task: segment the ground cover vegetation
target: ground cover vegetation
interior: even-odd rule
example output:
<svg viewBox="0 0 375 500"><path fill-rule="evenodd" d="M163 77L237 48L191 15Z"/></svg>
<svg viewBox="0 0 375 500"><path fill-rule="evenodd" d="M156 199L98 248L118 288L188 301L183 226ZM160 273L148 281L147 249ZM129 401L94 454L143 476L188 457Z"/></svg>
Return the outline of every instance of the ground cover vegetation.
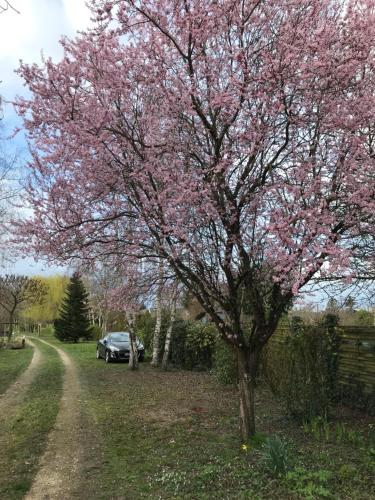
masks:
<svg viewBox="0 0 375 500"><path fill-rule="evenodd" d="M0 394L4 393L6 390L27 367L31 359L33 352L32 347L26 347L25 349L7 350L7 351L0 349Z"/></svg>
<svg viewBox="0 0 375 500"><path fill-rule="evenodd" d="M43 359L40 368L22 401L17 406L16 411L9 416L2 414L0 441L1 445L0 462L0 498L14 500L23 498L29 489L38 468L38 461L43 453L48 435L54 424L58 410L61 393L63 371L60 360L54 349L38 342L38 348L42 351ZM12 371L0 362L1 380L6 379ZM31 347L14 353L25 358L26 354L30 357ZM6 351L6 364L14 360L13 351ZM16 373L12 373L13 381ZM3 353L0 352L0 360ZM26 368L25 363L22 368Z"/></svg>
<svg viewBox="0 0 375 500"><path fill-rule="evenodd" d="M26 249L59 261L114 259L124 267L138 259L156 267L160 261L195 296L237 357L241 434L244 440L255 433L254 390L262 351L297 293L314 278L357 279L372 268L374 255L368 252L374 232L374 57L373 44L375 27L373 3L363 0L315 0L263 2L151 0L92 1L94 27L73 40L63 39L64 56L57 64L48 58L40 65L22 65L19 72L31 90L31 98L20 98L15 105L23 119L32 151L28 198L35 215L18 225L18 240Z"/></svg>
<svg viewBox="0 0 375 500"><path fill-rule="evenodd" d="M209 373L180 370L164 371L155 369L146 362L139 371L129 370L127 364L107 364L94 358L95 344L91 342L61 344L51 336L48 340L65 349L78 365L81 380L83 406L87 415L88 438L80 444L91 451L82 473L82 482L88 495L94 499L126 496L132 498L213 498L236 498L267 499L272 498L311 499L319 498L342 499L371 499L375 492L372 480L375 468L374 442L375 436L371 421L366 415L338 405L328 420L316 418L302 423L287 416L282 399L275 397L263 383L259 383L256 400L258 433L245 444L237 436L236 391L233 386L222 386Z"/></svg>

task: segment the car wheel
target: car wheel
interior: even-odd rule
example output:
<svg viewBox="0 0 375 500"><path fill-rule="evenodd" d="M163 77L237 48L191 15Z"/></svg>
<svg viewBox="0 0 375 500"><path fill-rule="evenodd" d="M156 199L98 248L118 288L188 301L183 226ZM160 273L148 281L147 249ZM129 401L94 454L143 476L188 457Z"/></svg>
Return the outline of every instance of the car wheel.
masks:
<svg viewBox="0 0 375 500"><path fill-rule="evenodd" d="M138 360L139 362L143 362L144 360L144 355L139 355Z"/></svg>
<svg viewBox="0 0 375 500"><path fill-rule="evenodd" d="M100 353L98 347L96 350L96 359L100 359L101 358Z"/></svg>
<svg viewBox="0 0 375 500"><path fill-rule="evenodd" d="M106 363L110 363L111 361L110 352L107 350L105 354L105 361Z"/></svg>

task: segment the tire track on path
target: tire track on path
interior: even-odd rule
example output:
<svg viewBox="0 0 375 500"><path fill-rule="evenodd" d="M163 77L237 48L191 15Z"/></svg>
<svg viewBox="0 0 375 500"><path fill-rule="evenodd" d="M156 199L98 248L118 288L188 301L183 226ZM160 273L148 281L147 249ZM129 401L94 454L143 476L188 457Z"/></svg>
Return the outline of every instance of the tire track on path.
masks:
<svg viewBox="0 0 375 500"><path fill-rule="evenodd" d="M65 369L63 381L63 390L58 413L55 424L48 437L47 446L39 464L39 469L25 500L67 500L71 498L83 498L79 494L79 474L82 461L82 444L80 440L80 398L81 392L79 378L76 368L71 359L63 350L39 338L38 340L53 348L58 352Z"/></svg>
<svg viewBox="0 0 375 500"><path fill-rule="evenodd" d="M17 408L17 405L23 398L34 379L39 368L43 357L39 348L31 341L27 339L27 343L34 348L33 356L27 368L15 381L0 397L0 423L5 418L9 419L15 412Z"/></svg>

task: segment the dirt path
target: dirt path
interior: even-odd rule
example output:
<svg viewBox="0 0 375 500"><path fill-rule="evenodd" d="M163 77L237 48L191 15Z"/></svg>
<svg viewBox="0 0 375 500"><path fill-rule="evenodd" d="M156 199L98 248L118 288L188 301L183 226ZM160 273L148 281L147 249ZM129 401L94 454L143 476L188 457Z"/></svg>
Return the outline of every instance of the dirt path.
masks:
<svg viewBox="0 0 375 500"><path fill-rule="evenodd" d="M22 400L33 380L41 363L42 356L41 352L35 344L29 340L26 342L34 348L34 354L28 367L7 390L4 394L0 395L0 421L3 415L9 418L10 414L14 412L17 406L17 403Z"/></svg>
<svg viewBox="0 0 375 500"><path fill-rule="evenodd" d="M54 427L49 435L46 450L40 461L39 470L34 480L31 489L24 499L29 500L68 500L72 498L84 498L78 493L79 477L79 467L81 463L82 447L80 436L80 384L76 369L69 356L62 350L43 340L38 339L57 351L64 365L65 370L63 386L63 392L59 410Z"/></svg>

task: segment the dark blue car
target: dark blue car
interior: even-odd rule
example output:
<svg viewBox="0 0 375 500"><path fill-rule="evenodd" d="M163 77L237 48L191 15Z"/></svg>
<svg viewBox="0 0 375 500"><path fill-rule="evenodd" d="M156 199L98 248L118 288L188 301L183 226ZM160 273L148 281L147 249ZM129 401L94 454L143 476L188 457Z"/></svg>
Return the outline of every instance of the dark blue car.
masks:
<svg viewBox="0 0 375 500"><path fill-rule="evenodd" d="M130 356L130 337L128 332L111 332L97 342L96 355L96 359L104 358L106 363L114 361L128 361ZM143 344L138 339L136 339L138 355L138 359L141 363L144 358L144 352L145 352Z"/></svg>

